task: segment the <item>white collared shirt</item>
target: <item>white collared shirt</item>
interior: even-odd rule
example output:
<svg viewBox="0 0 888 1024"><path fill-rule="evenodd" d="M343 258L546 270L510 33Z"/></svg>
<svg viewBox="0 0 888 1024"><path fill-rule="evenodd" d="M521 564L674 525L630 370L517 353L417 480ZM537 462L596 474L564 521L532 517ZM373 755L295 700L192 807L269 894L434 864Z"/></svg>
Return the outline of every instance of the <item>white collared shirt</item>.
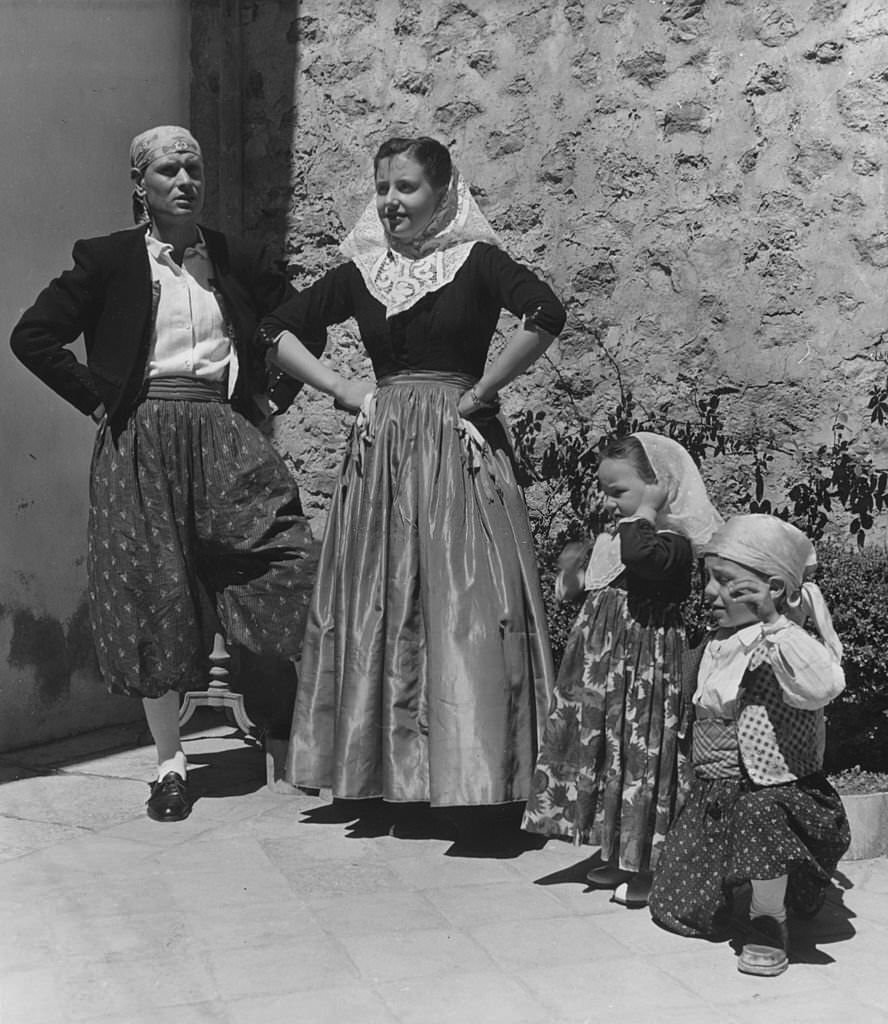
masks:
<svg viewBox="0 0 888 1024"><path fill-rule="evenodd" d="M148 232L146 238L152 280L159 291L152 341L147 367L147 378L170 376L191 376L210 381L221 381L228 374L228 396L233 393L238 371L237 355L228 330L219 301L212 284L213 268L203 237L193 246L185 250L180 267L172 257L173 247L157 239Z"/></svg>
<svg viewBox="0 0 888 1024"><path fill-rule="evenodd" d="M724 640L711 639L705 646L698 669L698 684L693 700L701 717L735 718L739 687L753 650L761 638L761 623L756 622L736 631Z"/></svg>
<svg viewBox="0 0 888 1024"><path fill-rule="evenodd" d="M763 655L770 665L780 689L783 702L790 707L805 710L815 710L824 706L841 692L845 684L843 670L826 646L799 626L781 615L775 622L766 626L760 622L753 623L738 630L724 640L711 639L706 645L699 666L697 687L693 700L701 717L736 718L738 691L752 654L760 644L764 645Z"/></svg>

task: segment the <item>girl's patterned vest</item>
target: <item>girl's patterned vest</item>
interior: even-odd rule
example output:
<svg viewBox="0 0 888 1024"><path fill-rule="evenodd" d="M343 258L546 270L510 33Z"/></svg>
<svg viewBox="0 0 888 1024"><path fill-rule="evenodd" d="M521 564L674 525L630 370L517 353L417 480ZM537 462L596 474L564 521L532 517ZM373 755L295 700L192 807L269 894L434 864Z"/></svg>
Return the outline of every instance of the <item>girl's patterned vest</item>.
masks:
<svg viewBox="0 0 888 1024"><path fill-rule="evenodd" d="M753 651L739 688L737 723L737 739L742 765L750 778L756 785L767 786L790 782L821 770L825 743L825 724L823 710L804 710L791 707L784 702L782 690L766 657L766 648L763 642ZM692 695L695 691L704 644L689 652L685 665L685 680L682 736L693 717Z"/></svg>
<svg viewBox="0 0 888 1024"><path fill-rule="evenodd" d="M759 785L773 785L795 780L822 770L825 729L823 710L804 710L791 707L783 701L783 692L765 655L765 644L760 644L753 652L740 686L737 732L742 762L751 780Z"/></svg>

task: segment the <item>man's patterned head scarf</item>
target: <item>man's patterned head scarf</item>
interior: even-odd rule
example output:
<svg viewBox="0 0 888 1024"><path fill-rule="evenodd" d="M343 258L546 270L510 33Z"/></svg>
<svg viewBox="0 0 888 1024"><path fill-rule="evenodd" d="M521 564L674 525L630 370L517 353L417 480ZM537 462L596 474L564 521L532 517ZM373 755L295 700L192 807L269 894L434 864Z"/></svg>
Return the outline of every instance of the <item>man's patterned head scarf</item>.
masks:
<svg viewBox="0 0 888 1024"><path fill-rule="evenodd" d="M130 166L142 174L153 161L170 154L190 152L201 158L201 150L197 141L187 129L178 126L166 125L151 128L135 136L130 147Z"/></svg>
<svg viewBox="0 0 888 1024"><path fill-rule="evenodd" d="M135 136L130 145L130 162L133 176L136 183L132 195L133 218L136 224L145 224L151 222L150 212L146 205L140 179L146 169L156 160L171 154L190 153L202 158L200 146L188 129L172 125L165 125L151 128Z"/></svg>

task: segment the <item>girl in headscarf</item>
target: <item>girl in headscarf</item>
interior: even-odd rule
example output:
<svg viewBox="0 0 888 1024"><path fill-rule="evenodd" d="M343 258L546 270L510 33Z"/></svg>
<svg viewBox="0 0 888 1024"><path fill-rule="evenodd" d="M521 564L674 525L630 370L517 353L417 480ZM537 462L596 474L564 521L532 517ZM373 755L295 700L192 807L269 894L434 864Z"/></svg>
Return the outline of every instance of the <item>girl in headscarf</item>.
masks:
<svg viewBox="0 0 888 1024"><path fill-rule="evenodd" d="M841 646L819 587L804 579L816 562L812 544L801 531L776 517L749 514L730 519L703 548L708 577L705 594L717 622L698 658L693 695L693 758L695 778L689 797L671 830L655 874L650 904L653 919L679 934L713 937L725 926L737 886L751 882L751 901L738 964L740 972L769 976L781 974L788 965L787 909L808 917L819 911L832 873L851 840L841 801L822 773L825 734L823 708L844 689ZM801 627L808 621L816 636Z"/></svg>
<svg viewBox="0 0 888 1024"><path fill-rule="evenodd" d="M596 475L615 528L599 534L584 572L577 549L565 550L557 590L565 599L589 592L570 635L559 672L523 825L526 830L600 845L600 862L586 876L595 887L615 889L615 901L640 906L647 900L651 873L680 795L679 721L685 634L680 605L689 596L695 548L705 542L721 522L690 454L676 441L656 434L641 432L605 443Z"/></svg>
<svg viewBox="0 0 888 1024"><path fill-rule="evenodd" d="M330 787L336 799L382 798L393 805L428 804L440 808L507 806L519 813L529 789L538 738L554 675L530 529L505 430L497 417L499 391L541 355L564 325L564 310L546 283L505 254L444 146L431 138L392 138L380 146L374 161L376 196L341 247L347 261L287 302L262 324L274 364L357 413L331 505L310 612L288 758L288 779L299 786ZM375 383L349 380L311 355L299 339L353 317L377 375ZM488 364L488 350L503 307L522 321L503 351Z"/></svg>

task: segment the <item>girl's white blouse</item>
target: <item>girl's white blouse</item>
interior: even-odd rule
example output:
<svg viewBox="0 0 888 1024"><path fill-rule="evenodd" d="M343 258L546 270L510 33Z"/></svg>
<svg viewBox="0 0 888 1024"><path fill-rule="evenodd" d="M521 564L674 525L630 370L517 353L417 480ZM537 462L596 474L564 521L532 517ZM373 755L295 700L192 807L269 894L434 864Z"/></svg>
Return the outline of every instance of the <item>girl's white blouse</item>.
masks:
<svg viewBox="0 0 888 1024"><path fill-rule="evenodd" d="M736 718L739 687L752 655L763 644L763 656L771 665L786 704L791 707L812 710L823 707L845 689L844 671L823 643L784 616L780 616L773 624L757 622L741 628L723 640L712 639L706 644L699 667L697 688L693 698L699 717Z"/></svg>

